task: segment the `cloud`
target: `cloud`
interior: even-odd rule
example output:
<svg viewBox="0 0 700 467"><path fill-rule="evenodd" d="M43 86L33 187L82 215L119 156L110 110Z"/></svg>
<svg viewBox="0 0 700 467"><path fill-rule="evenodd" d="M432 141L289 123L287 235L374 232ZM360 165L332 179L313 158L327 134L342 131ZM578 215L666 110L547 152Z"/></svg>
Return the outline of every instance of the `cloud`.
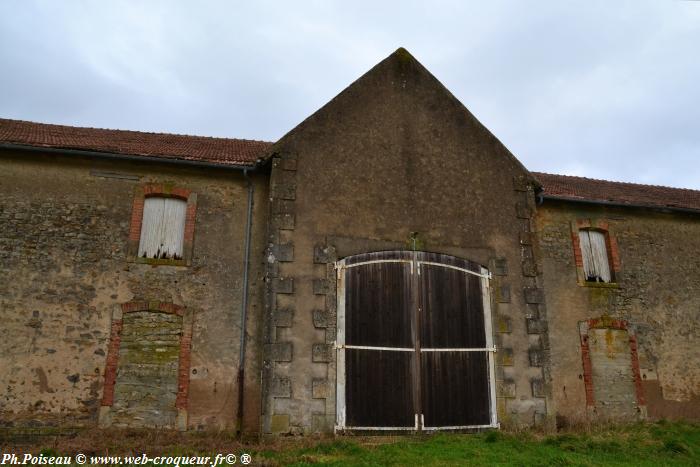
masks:
<svg viewBox="0 0 700 467"><path fill-rule="evenodd" d="M599 1L582 3L549 1L437 2L240 2L220 1L194 2L81 1L59 2L0 1L0 116L74 125L276 140L399 46L405 46L532 170L696 188L700 189L696 166L700 155L700 61L695 59L700 38L700 2Z"/></svg>

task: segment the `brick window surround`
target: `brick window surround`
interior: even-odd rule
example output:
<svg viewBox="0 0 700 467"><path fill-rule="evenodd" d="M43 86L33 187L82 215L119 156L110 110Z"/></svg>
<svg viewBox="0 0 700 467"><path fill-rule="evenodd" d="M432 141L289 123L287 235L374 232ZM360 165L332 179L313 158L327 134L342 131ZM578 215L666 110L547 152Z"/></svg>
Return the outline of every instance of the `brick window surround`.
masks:
<svg viewBox="0 0 700 467"><path fill-rule="evenodd" d="M191 363L191 350L193 319L193 314L188 308L171 303L155 301L134 301L115 306L112 316L110 336L104 375L103 395L99 417L101 426L110 426L110 411L114 401L114 393L116 382L122 331L123 327L123 314L127 313L144 311L162 313L175 314L183 318L182 323L182 333L180 339L180 345L177 375L178 379L176 401L175 405L178 412L178 428L183 431L187 429L187 418L189 387L189 375Z"/></svg>
<svg viewBox="0 0 700 467"><path fill-rule="evenodd" d="M579 329L583 370L583 374L586 396L586 404L588 409L592 411L595 409L595 397L593 385L593 371L590 353L589 334L589 329L610 329L627 331L629 338L630 356L637 403L644 416L646 412L646 403L642 386L638 353L638 347L637 338L633 328L629 326L627 321L603 316L604 317L590 319L579 323Z"/></svg>
<svg viewBox="0 0 700 467"><path fill-rule="evenodd" d="M127 261L155 265L190 266L192 262L195 222L197 202L197 194L187 189L166 184L147 184L136 188L134 195L127 251ZM183 259L171 259L142 258L138 256L145 200L148 197L171 197L180 199L187 202L185 221L183 252Z"/></svg>
<svg viewBox="0 0 700 467"><path fill-rule="evenodd" d="M573 249L577 275L577 283L582 286L603 287L617 287L617 275L621 269L621 265L618 246L616 239L609 233L609 225L607 221L599 219L579 219L571 223L571 232ZM610 269L612 276L612 282L608 283L586 281L584 270L583 256L581 251L579 235L579 230L585 229L592 230L600 232L604 234Z"/></svg>

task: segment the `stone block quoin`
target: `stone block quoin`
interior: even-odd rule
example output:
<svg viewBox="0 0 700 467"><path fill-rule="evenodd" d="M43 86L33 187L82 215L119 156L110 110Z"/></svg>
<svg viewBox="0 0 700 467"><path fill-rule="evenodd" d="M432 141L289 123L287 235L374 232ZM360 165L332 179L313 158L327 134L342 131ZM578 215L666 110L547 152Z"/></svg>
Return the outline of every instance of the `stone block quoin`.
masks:
<svg viewBox="0 0 700 467"><path fill-rule="evenodd" d="M273 402L275 398L291 398L292 377L278 373L278 364L291 362L295 356L292 342L277 341L276 327L295 327L294 317L296 312L293 298L296 292L295 276L280 276L280 263L293 263L295 259L294 243L288 240L283 240L285 230L288 236L295 229L296 169L296 154L273 154L270 181L270 195L268 243L266 254L266 317L263 357L263 432L284 433L289 432L291 419L288 413L275 413ZM287 296L287 303L281 306L277 301L281 295Z"/></svg>
<svg viewBox="0 0 700 467"><path fill-rule="evenodd" d="M520 271L523 282L523 288L525 328L527 335L538 336L538 344L529 348L527 352L528 361L531 368L540 368L541 375L530 379L531 395L534 398L544 399L545 408L543 413L535 412L535 418L544 416L548 410L548 396L552 393L549 384L549 343L544 290L542 286L541 272L538 266L536 256L537 249L536 236L533 227L533 218L536 214L535 193L535 186L529 178L524 176L515 176L513 180L514 189L516 193L515 214L516 220L520 226L517 239L520 251ZM512 357L500 356L502 366L513 365ZM502 297L498 302L505 302Z"/></svg>

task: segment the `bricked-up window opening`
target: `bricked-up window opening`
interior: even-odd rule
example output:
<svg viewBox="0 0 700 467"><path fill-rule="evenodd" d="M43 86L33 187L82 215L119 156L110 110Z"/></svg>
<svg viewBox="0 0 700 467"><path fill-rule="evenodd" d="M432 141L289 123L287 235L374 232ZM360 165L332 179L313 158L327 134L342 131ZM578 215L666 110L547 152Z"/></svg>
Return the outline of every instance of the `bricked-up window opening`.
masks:
<svg viewBox="0 0 700 467"><path fill-rule="evenodd" d="M646 404L640 372L636 331L627 321L604 316L579 322L579 328L586 400L587 408L602 418L613 419L646 417Z"/></svg>
<svg viewBox="0 0 700 467"><path fill-rule="evenodd" d="M584 274L587 282L602 282L607 283L612 282L612 278L605 234L599 231L587 229L580 229L579 234L580 246L583 263Z"/></svg>
<svg viewBox="0 0 700 467"><path fill-rule="evenodd" d="M146 197L144 204L138 255L144 258L167 259L182 260L185 230L187 202L176 197Z"/></svg>
<svg viewBox="0 0 700 467"><path fill-rule="evenodd" d="M188 426L188 396L189 392L193 315L192 310L172 303L151 300L129 302L113 308L109 344L104 374L103 394L99 416L100 426L166 427L186 430Z"/></svg>

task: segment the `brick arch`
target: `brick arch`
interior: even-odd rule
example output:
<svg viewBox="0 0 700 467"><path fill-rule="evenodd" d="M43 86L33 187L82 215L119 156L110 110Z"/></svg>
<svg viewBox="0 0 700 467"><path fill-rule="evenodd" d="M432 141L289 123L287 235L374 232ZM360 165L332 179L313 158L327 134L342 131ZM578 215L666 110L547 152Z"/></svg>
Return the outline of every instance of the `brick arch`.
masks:
<svg viewBox="0 0 700 467"><path fill-rule="evenodd" d="M187 426L187 417L189 386L189 374L191 362L191 349L193 317L191 310L184 306L168 302L136 300L118 305L113 309L109 344L104 375L103 397L101 402L100 419L100 425L110 425L109 412L114 402L114 395L119 357L119 351L121 343L121 335L123 328L123 314L146 311L160 313L172 314L182 317L182 332L180 338L180 346L178 360L176 407L178 411L178 429L185 430Z"/></svg>
<svg viewBox="0 0 700 467"><path fill-rule="evenodd" d="M192 193L191 190L185 188L173 186L165 184L146 184L141 188L145 197L157 196L162 197L171 197L181 199L187 201Z"/></svg>
<svg viewBox="0 0 700 467"><path fill-rule="evenodd" d="M186 307L168 302L154 301L132 301L122 304L121 307L122 313L125 313L142 311L161 312L171 314L175 314L179 316L184 316Z"/></svg>

